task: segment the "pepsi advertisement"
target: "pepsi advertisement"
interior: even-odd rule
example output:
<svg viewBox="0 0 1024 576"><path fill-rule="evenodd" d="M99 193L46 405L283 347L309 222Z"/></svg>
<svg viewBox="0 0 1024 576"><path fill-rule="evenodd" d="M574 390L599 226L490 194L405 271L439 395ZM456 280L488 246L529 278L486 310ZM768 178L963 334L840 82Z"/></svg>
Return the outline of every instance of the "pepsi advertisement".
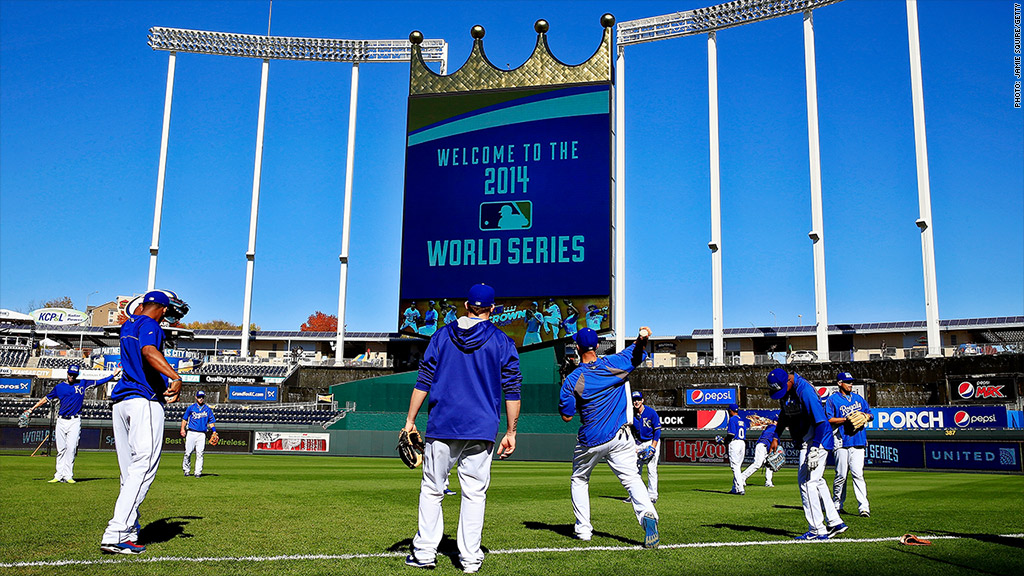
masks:
<svg viewBox="0 0 1024 576"><path fill-rule="evenodd" d="M584 326L602 330L610 329L612 169L611 84L596 84L464 93L417 95L409 98L399 314L399 331L427 336L465 312L462 306L471 285L483 282L494 287L503 319L494 322L523 347L571 335Z"/></svg>
<svg viewBox="0 0 1024 576"><path fill-rule="evenodd" d="M1007 403L1012 403L1017 399L1016 388L1017 384L1015 378L1011 376L1001 376L983 377L975 376L973 377L950 377L948 381L950 386L949 398L954 403L982 403L986 404Z"/></svg>
<svg viewBox="0 0 1024 576"><path fill-rule="evenodd" d="M931 406L921 407L871 408L875 418L865 426L870 430L916 430L939 429L1000 429L1007 428L1007 411L1005 406L964 406L956 407Z"/></svg>
<svg viewBox="0 0 1024 576"><path fill-rule="evenodd" d="M730 388L691 388L685 389L685 405L704 406L727 406L734 403L738 403L738 395L737 388L732 387Z"/></svg>

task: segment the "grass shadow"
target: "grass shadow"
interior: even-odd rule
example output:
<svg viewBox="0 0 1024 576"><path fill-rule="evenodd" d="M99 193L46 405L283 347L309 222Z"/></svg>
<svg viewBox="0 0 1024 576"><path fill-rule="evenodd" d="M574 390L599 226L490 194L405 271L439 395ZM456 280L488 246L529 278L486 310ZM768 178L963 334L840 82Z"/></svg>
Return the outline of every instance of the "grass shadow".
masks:
<svg viewBox="0 0 1024 576"><path fill-rule="evenodd" d="M461 563L459 559L459 552L456 540L445 534L438 546L437 550L437 554L448 558L456 568L461 569ZM399 541L388 547L387 551L392 552L398 552L411 553L412 545L412 538L408 538ZM481 546L481 550L485 553L489 551L486 546Z"/></svg>
<svg viewBox="0 0 1024 576"><path fill-rule="evenodd" d="M732 492L723 490L718 490L698 489L696 488L692 490L698 492L712 493L730 495L734 495Z"/></svg>
<svg viewBox="0 0 1024 576"><path fill-rule="evenodd" d="M574 524L550 524L542 522L528 521L524 521L523 524L526 529L531 530L547 530L568 538L575 538ZM600 531L594 531L592 536L597 537L609 538L628 545L639 545L643 543L637 540L633 540L625 537Z"/></svg>
<svg viewBox="0 0 1024 576"><path fill-rule="evenodd" d="M138 543L145 545L157 543L162 543L178 537L185 538L190 538L194 536L185 532L185 527L190 521L203 519L204 517L190 516L164 518L151 522L140 529Z"/></svg>
<svg viewBox="0 0 1024 576"><path fill-rule="evenodd" d="M1008 537L992 534L965 533L939 530L922 530L917 534L927 534L953 536L959 538L976 540L982 542L998 544L1016 548L1024 548L1024 539Z"/></svg>
<svg viewBox="0 0 1024 576"><path fill-rule="evenodd" d="M970 566L966 564L962 564L932 557L910 549L906 546L900 545L893 545L888 547L895 551L899 552L937 563L957 568L965 573L974 572L996 576L1002 576L1001 574L984 570L975 566Z"/></svg>
<svg viewBox="0 0 1024 576"><path fill-rule="evenodd" d="M781 505L777 504L772 506L774 507L772 508L783 509L796 510L803 511L803 510L802 506L786 505Z"/></svg>
<svg viewBox="0 0 1024 576"><path fill-rule="evenodd" d="M768 535L774 536L795 537L797 534L790 531L776 528L768 528L760 526L754 526L724 523L710 524L700 525L704 527L722 529L727 529L739 532L757 532Z"/></svg>

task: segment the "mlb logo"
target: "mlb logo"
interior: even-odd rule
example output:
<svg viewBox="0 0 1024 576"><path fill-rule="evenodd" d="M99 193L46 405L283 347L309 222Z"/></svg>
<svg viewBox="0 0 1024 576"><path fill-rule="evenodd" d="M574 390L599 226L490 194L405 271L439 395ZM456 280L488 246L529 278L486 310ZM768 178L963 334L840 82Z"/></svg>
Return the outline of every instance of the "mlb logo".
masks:
<svg viewBox="0 0 1024 576"><path fill-rule="evenodd" d="M501 230L524 230L532 227L532 201L509 201L507 202L485 202L480 205L479 220L479 228L484 231Z"/></svg>

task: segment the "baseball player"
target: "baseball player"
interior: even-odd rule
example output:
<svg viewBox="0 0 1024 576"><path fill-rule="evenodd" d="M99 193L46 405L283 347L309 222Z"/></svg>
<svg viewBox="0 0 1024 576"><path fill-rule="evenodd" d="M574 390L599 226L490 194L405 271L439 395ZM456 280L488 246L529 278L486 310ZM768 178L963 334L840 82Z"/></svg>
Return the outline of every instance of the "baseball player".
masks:
<svg viewBox="0 0 1024 576"><path fill-rule="evenodd" d="M593 330L600 330L603 322L607 317L608 308L607 307L600 309L594 304L588 305L588 310L586 314L586 321L587 327Z"/></svg>
<svg viewBox="0 0 1024 576"><path fill-rule="evenodd" d="M429 342L411 398L404 431L416 431L415 418L424 401L429 397L428 416L419 501L418 530L412 542L412 550L404 562L410 566L432 570L436 565L437 548L443 537L442 503L450 470L457 465L462 495L457 535L459 557L464 573L478 572L484 558L481 544L486 498L495 439L500 419L500 402L504 394L508 430L499 444L498 457L507 458L516 449L516 430L520 409L521 372L515 343L489 321L494 305L494 289L479 283L470 289L466 306L468 315L438 330Z"/></svg>
<svg viewBox="0 0 1024 576"><path fill-rule="evenodd" d="M776 437L776 423L773 422L765 428L762 432L755 446L754 458L752 464L743 471L742 478L744 486L747 480L762 467L764 467L765 473L765 487L774 487L773 480L774 472L770 466L765 466L766 461L769 449L773 441Z"/></svg>
<svg viewBox="0 0 1024 576"><path fill-rule="evenodd" d="M658 474L657 469L660 456L660 448L661 428L660 419L656 411L652 408L645 406L643 393L639 390L632 391L633 415L632 430L636 444L636 450L639 455L645 448L650 447L654 449L654 455L649 461L638 460L638 472L643 476L642 471L645 463L648 471L647 489L652 503L656 503L658 499Z"/></svg>
<svg viewBox="0 0 1024 576"><path fill-rule="evenodd" d="M561 312L557 304L553 299L549 299L546 304L544 319L544 329L545 333L552 333L552 339L558 339L560 331L562 319Z"/></svg>
<svg viewBox="0 0 1024 576"><path fill-rule="evenodd" d="M578 329L579 312L571 300L567 299L563 301L566 305L566 316L563 325L567 336L574 337Z"/></svg>
<svg viewBox="0 0 1024 576"><path fill-rule="evenodd" d="M434 334L437 328L438 317L438 313L435 307L436 303L433 301L429 301L427 310L424 316L424 325L418 329L419 334L430 336Z"/></svg>
<svg viewBox="0 0 1024 576"><path fill-rule="evenodd" d="M400 329L400 332L405 330L406 328L410 328L413 333L418 333L418 320L421 316L414 300L405 310L403 313L404 321Z"/></svg>
<svg viewBox="0 0 1024 576"><path fill-rule="evenodd" d="M801 445L799 456L798 481L803 507L809 528L798 540L822 540L832 538L846 531L848 527L840 518L823 477L828 452L833 446L832 431L816 390L809 382L800 376L777 367L766 377L771 398L780 401L780 410L777 433L788 428L794 441ZM775 450L778 444L778 437L772 441L771 450Z"/></svg>
<svg viewBox="0 0 1024 576"><path fill-rule="evenodd" d="M212 409L205 404L205 392L201 390L196 393L196 402L189 406L184 413L181 425L180 434L185 440L185 450L182 465L185 477L190 476L191 458L192 451L196 452L195 471L195 478L200 478L203 470L205 445L207 440L206 433L208 429L216 434L215 417Z"/></svg>
<svg viewBox="0 0 1024 576"><path fill-rule="evenodd" d="M728 448L728 456L733 475L733 486L729 494L745 495L745 480L742 469L742 464L745 456L746 446L745 440L747 421L738 415L739 406L734 403L728 406L729 417L726 436L724 440Z"/></svg>
<svg viewBox="0 0 1024 576"><path fill-rule="evenodd" d="M112 516L102 537L100 548L102 552L114 554L141 554L146 548L137 543L139 524L139 509L155 477L159 464L163 439L165 402L177 402L182 380L163 355L164 333L160 325L170 306L170 298L165 291L155 290L146 293L134 314L130 314L120 330L120 346L123 375L112 391L112 424L120 472L120 490Z"/></svg>
<svg viewBox="0 0 1024 576"><path fill-rule="evenodd" d="M864 476L864 464L867 441L865 428L862 428L850 435L845 425L849 415L854 412L863 412L868 415L868 421L873 420L873 415L867 401L859 395L852 392L853 375L848 372L839 372L836 377L839 393L830 395L826 403L825 412L834 428L836 447L834 451L836 470L833 486L834 505L842 514L846 496L846 481L848 473L852 474L854 491L858 503L859 515L863 517L870 517L870 509Z"/></svg>
<svg viewBox="0 0 1024 576"><path fill-rule="evenodd" d="M644 548L656 548L659 542L658 515L636 466L637 454L627 420L627 402L625 385L628 374L646 358L645 345L650 334L649 328L643 326L635 342L617 354L600 358L595 354L599 336L594 330L587 328L581 330L574 336L582 362L563 382L560 391L559 412L564 422L571 422L575 413L579 412L581 424L574 453L571 480L571 497L575 519L574 534L579 540L590 541L593 534L590 511L589 480L593 469L601 459L605 459L628 493L637 519L644 531Z"/></svg>
<svg viewBox="0 0 1024 576"><path fill-rule="evenodd" d="M542 340L540 330L544 323L544 317L538 310L538 302L532 302L530 307L527 311L524 320L526 324L526 332L523 341L523 346L541 343Z"/></svg>
<svg viewBox="0 0 1024 576"><path fill-rule="evenodd" d="M457 310L455 306L451 304L446 300L442 300L442 311L444 314L442 325L446 325L457 321Z"/></svg>
<svg viewBox="0 0 1024 576"><path fill-rule="evenodd" d="M33 410L53 400L59 401L58 417L54 432L57 448L56 473L49 483L75 483L73 476L73 469L80 438L81 426L80 414L86 389L104 384L116 377L119 373L97 380L79 380L80 366L71 364L67 369L67 380L58 384L45 396L24 413L30 415Z"/></svg>

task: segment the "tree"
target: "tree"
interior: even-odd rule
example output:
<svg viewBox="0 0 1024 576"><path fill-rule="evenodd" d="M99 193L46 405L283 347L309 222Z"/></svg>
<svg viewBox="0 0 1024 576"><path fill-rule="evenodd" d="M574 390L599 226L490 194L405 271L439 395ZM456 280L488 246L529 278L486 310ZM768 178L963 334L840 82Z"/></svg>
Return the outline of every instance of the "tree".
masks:
<svg viewBox="0 0 1024 576"><path fill-rule="evenodd" d="M41 307L44 308L74 308L73 300L69 296L64 296L64 297L52 299L45 302Z"/></svg>
<svg viewBox="0 0 1024 576"><path fill-rule="evenodd" d="M226 330L241 331L241 325L232 323L224 320L217 319L208 321L195 321L184 324L184 327L191 330ZM259 331L260 327L254 323L250 323L250 331Z"/></svg>
<svg viewBox="0 0 1024 576"><path fill-rule="evenodd" d="M316 311L315 313L310 315L305 323L300 326L300 331L337 332L338 326L338 319L336 315L327 315L320 311Z"/></svg>

